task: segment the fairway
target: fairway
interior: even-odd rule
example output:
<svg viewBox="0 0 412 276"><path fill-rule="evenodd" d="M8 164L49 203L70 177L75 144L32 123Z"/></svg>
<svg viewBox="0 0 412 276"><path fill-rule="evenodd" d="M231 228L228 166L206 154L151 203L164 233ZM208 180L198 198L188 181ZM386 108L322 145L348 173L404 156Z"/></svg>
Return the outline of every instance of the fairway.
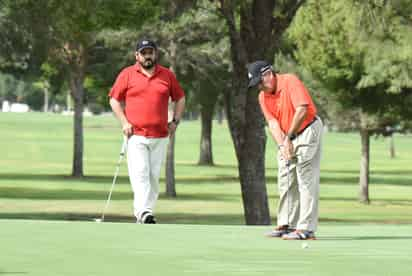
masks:
<svg viewBox="0 0 412 276"><path fill-rule="evenodd" d="M189 275L276 275L282 274L299 276L342 275L406 275L411 275L412 226L376 225L334 225L322 226L316 241L308 241L308 248L302 248L303 241L285 241L262 236L270 227L244 226L166 225L144 225L116 223L72 222L60 222L9 220L1 220L0 241L2 250L0 266L0 275L63 276L94 275L98 276L125 275L166 275L170 276Z"/></svg>
<svg viewBox="0 0 412 276"><path fill-rule="evenodd" d="M72 117L55 114L32 113L28 114L1 113L0 126L3 131L0 140L2 151L0 158L0 218L7 219L74 220L90 220L101 215L111 184L122 141L119 124L113 116L103 116L85 117L84 126L84 177L79 179L70 177L72 157ZM412 224L412 150L410 146L411 136L399 135L395 136L397 157L389 159L388 140L381 138L377 139L371 138L370 191L371 204L365 206L358 201L359 186L358 181L360 153L359 135L355 133L325 133L324 138L324 150L321 164L320 223L371 223ZM176 139L175 161L176 165L176 198L165 197L164 169L161 175L161 192L156 211L159 223L165 224L197 224L240 225L244 224L243 208L236 160L232 143L226 122L219 124L214 121L212 138L215 166L196 166L199 155L200 121L184 121L179 127ZM106 218L111 222L134 221L132 213L132 193L127 174L127 163L123 162ZM271 215L274 223L278 197L276 185L276 149L269 138L266 148L266 179Z"/></svg>

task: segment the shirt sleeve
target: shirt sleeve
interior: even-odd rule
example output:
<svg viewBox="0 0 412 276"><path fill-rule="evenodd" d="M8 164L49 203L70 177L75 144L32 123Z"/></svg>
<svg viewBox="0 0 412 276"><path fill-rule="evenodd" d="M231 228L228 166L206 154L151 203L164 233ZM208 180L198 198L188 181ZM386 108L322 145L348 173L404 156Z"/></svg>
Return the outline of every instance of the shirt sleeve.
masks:
<svg viewBox="0 0 412 276"><path fill-rule="evenodd" d="M111 89L109 93L109 97L112 98L113 98L119 101L123 101L125 100L128 82L128 75L126 70L122 70L124 71L121 71Z"/></svg>
<svg viewBox="0 0 412 276"><path fill-rule="evenodd" d="M294 75L290 75L288 87L289 87L289 91L292 105L295 108L302 105L309 105L311 101L310 96L308 91L302 82Z"/></svg>
<svg viewBox="0 0 412 276"><path fill-rule="evenodd" d="M260 106L264 116L267 122L269 122L271 120L275 119L275 118L270 112L266 106L264 97L264 93L262 92L261 92L258 97L259 103Z"/></svg>
<svg viewBox="0 0 412 276"><path fill-rule="evenodd" d="M185 96L185 94L183 90L177 80L175 74L174 76L173 72L170 72L170 82L171 80L170 95L171 99L175 102Z"/></svg>

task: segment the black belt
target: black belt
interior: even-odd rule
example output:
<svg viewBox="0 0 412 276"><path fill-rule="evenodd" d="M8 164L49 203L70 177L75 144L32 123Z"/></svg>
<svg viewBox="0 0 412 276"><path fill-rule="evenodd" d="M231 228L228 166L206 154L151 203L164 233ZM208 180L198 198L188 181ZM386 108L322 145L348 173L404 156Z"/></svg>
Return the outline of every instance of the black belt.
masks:
<svg viewBox="0 0 412 276"><path fill-rule="evenodd" d="M305 126L302 130L297 133L295 137L292 137L294 138L290 140L292 140L296 139L296 137L303 133L306 129L310 126L318 119L316 115L313 120Z"/></svg>

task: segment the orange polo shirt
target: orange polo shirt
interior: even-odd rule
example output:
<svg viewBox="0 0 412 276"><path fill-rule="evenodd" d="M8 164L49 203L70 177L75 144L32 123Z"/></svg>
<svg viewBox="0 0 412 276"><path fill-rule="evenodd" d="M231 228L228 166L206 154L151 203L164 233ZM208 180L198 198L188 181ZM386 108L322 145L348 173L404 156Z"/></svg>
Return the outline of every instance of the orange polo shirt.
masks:
<svg viewBox="0 0 412 276"><path fill-rule="evenodd" d="M140 69L140 64L136 64L123 69L118 76L108 96L125 103L125 114L127 119L133 126L133 134L154 138L166 137L168 134L168 108L169 96L174 102L184 97L184 92L176 79L175 75L168 69L160 65L156 65L155 70L153 75L149 77L143 74Z"/></svg>
<svg viewBox="0 0 412 276"><path fill-rule="evenodd" d="M260 91L259 96L259 103L263 113L267 121L273 119L277 120L281 129L286 134L289 130L297 107L303 105L307 105L307 115L299 129L298 132L302 130L311 122L312 122L317 113L317 111L309 93L301 81L293 74L276 74L277 80L276 93L271 93Z"/></svg>

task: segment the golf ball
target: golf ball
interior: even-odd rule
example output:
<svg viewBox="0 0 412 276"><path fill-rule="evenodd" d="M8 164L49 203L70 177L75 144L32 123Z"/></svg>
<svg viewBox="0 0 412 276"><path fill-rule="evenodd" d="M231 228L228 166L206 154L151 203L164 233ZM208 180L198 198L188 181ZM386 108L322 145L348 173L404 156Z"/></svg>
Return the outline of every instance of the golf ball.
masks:
<svg viewBox="0 0 412 276"><path fill-rule="evenodd" d="M102 223L102 220L98 218L96 218L95 221L96 222L100 223L101 221Z"/></svg>
<svg viewBox="0 0 412 276"><path fill-rule="evenodd" d="M302 249L305 249L309 247L308 243L302 243Z"/></svg>

